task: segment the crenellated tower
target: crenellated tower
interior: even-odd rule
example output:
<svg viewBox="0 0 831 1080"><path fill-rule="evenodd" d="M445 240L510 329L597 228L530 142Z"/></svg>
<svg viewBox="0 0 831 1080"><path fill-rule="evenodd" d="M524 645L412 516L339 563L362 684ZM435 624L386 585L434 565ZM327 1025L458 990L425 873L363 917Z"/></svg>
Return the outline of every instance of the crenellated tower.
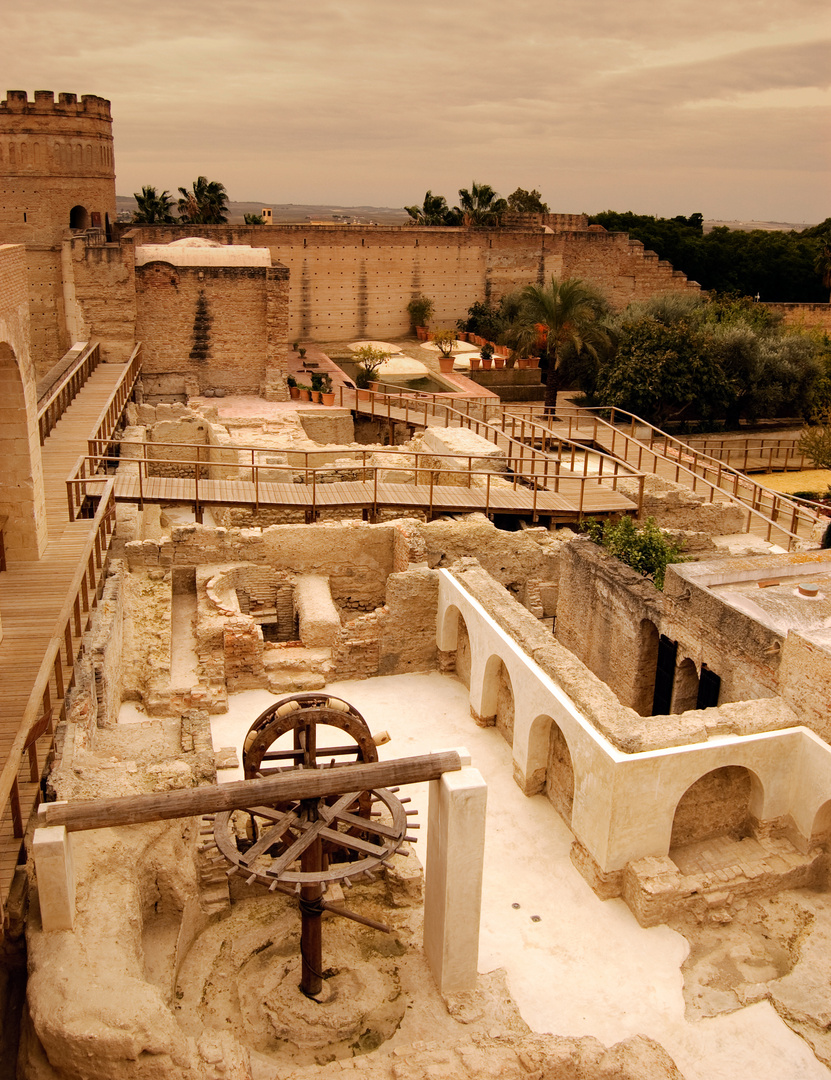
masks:
<svg viewBox="0 0 831 1080"><path fill-rule="evenodd" d="M0 243L18 243L26 245L33 354L41 373L55 363L70 344L66 328L61 247L70 230L100 230L100 242L106 242L116 211L114 161L110 102L94 95L59 94L57 101L52 91L36 91L32 102L25 91L7 91L6 99L0 102Z"/></svg>

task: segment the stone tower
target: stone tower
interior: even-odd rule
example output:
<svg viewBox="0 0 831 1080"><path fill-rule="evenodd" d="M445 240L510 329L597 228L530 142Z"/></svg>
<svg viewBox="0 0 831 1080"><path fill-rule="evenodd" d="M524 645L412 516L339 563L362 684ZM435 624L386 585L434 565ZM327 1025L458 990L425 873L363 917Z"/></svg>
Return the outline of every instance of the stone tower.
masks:
<svg viewBox="0 0 831 1080"><path fill-rule="evenodd" d="M93 230L89 240L105 243L116 212L114 163L110 102L97 96L60 93L56 102L52 91L36 91L32 102L25 91L7 91L6 99L0 102L0 243L25 244L27 254L32 353L40 375L56 363L71 344L66 328L61 244L71 230Z"/></svg>

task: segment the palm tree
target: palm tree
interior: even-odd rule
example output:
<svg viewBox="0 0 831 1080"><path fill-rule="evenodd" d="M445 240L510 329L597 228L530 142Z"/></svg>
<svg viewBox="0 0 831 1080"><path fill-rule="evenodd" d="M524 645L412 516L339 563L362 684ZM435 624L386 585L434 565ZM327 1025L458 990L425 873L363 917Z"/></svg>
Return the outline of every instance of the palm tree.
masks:
<svg viewBox="0 0 831 1080"><path fill-rule="evenodd" d="M514 349L529 352L538 350L545 361L546 375L545 408L553 413L561 380L563 362L567 352L586 353L595 358L612 344L611 330L603 323L609 306L602 294L592 286L576 278L557 279L553 275L548 285L527 285L519 293L520 306L518 317L506 333L506 340Z"/></svg>
<svg viewBox="0 0 831 1080"><path fill-rule="evenodd" d="M416 225L430 226L461 225L461 214L456 210L450 209L444 196L433 195L429 189L426 193L421 207L416 205L404 208L412 220Z"/></svg>
<svg viewBox="0 0 831 1080"><path fill-rule="evenodd" d="M133 223L146 224L173 223L174 219L170 212L173 200L168 191L165 190L159 194L153 186L143 186L141 192L133 193L139 208L133 212L132 219Z"/></svg>
<svg viewBox="0 0 831 1080"><path fill-rule="evenodd" d="M507 201L499 196L489 184L480 184L474 181L470 189L459 189L460 207L456 208L462 217L463 225L468 226L489 226L498 225L500 216L508 209Z"/></svg>
<svg viewBox="0 0 831 1080"><path fill-rule="evenodd" d="M192 183L192 191L182 187L178 189L181 197L178 202L180 221L193 224L223 224L227 222L228 196L224 185L215 181L208 181L206 177L200 176Z"/></svg>

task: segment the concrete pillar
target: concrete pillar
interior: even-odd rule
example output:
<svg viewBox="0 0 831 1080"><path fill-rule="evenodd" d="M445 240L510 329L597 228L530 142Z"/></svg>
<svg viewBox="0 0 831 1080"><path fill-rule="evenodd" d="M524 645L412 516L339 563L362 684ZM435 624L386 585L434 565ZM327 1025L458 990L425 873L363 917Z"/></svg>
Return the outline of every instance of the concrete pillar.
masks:
<svg viewBox="0 0 831 1080"><path fill-rule="evenodd" d="M440 992L445 995L475 989L478 969L478 954L484 850L487 786L478 770L470 766L470 755L464 748L458 748L464 768L457 772L446 773L439 779L430 783L424 911L424 949L432 973Z"/></svg>
<svg viewBox="0 0 831 1080"><path fill-rule="evenodd" d="M64 826L36 827L33 837L33 854L35 866L42 927L44 931L61 930L72 930L74 926L75 904L75 880L70 837Z"/></svg>

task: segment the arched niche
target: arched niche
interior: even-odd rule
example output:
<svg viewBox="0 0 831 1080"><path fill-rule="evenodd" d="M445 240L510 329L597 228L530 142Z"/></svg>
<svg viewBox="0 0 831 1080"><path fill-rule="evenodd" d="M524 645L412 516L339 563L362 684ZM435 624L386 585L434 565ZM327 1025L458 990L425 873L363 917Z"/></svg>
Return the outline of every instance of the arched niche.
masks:
<svg viewBox="0 0 831 1080"><path fill-rule="evenodd" d="M575 785L574 772L571 754L567 741L559 725L551 718L540 718L547 721L547 748L544 791L546 796L567 824L571 825Z"/></svg>
<svg viewBox="0 0 831 1080"><path fill-rule="evenodd" d="M69 224L70 229L84 230L89 228L89 214L85 207L76 204L71 210Z"/></svg>
<svg viewBox="0 0 831 1080"><path fill-rule="evenodd" d="M757 775L743 766L734 765L720 767L705 774L688 787L677 804L673 821L670 849L723 836L739 839L752 834L753 817L759 817L763 801L763 787Z"/></svg>
<svg viewBox="0 0 831 1080"><path fill-rule="evenodd" d="M482 694L482 717L492 721L509 744L513 745L514 717L514 693L509 673L501 658L494 655L489 658L485 667Z"/></svg>
<svg viewBox="0 0 831 1080"><path fill-rule="evenodd" d="M677 714L696 709L699 689L699 678L695 663L691 658L685 658L676 668L675 679L673 687L672 708L672 713Z"/></svg>

